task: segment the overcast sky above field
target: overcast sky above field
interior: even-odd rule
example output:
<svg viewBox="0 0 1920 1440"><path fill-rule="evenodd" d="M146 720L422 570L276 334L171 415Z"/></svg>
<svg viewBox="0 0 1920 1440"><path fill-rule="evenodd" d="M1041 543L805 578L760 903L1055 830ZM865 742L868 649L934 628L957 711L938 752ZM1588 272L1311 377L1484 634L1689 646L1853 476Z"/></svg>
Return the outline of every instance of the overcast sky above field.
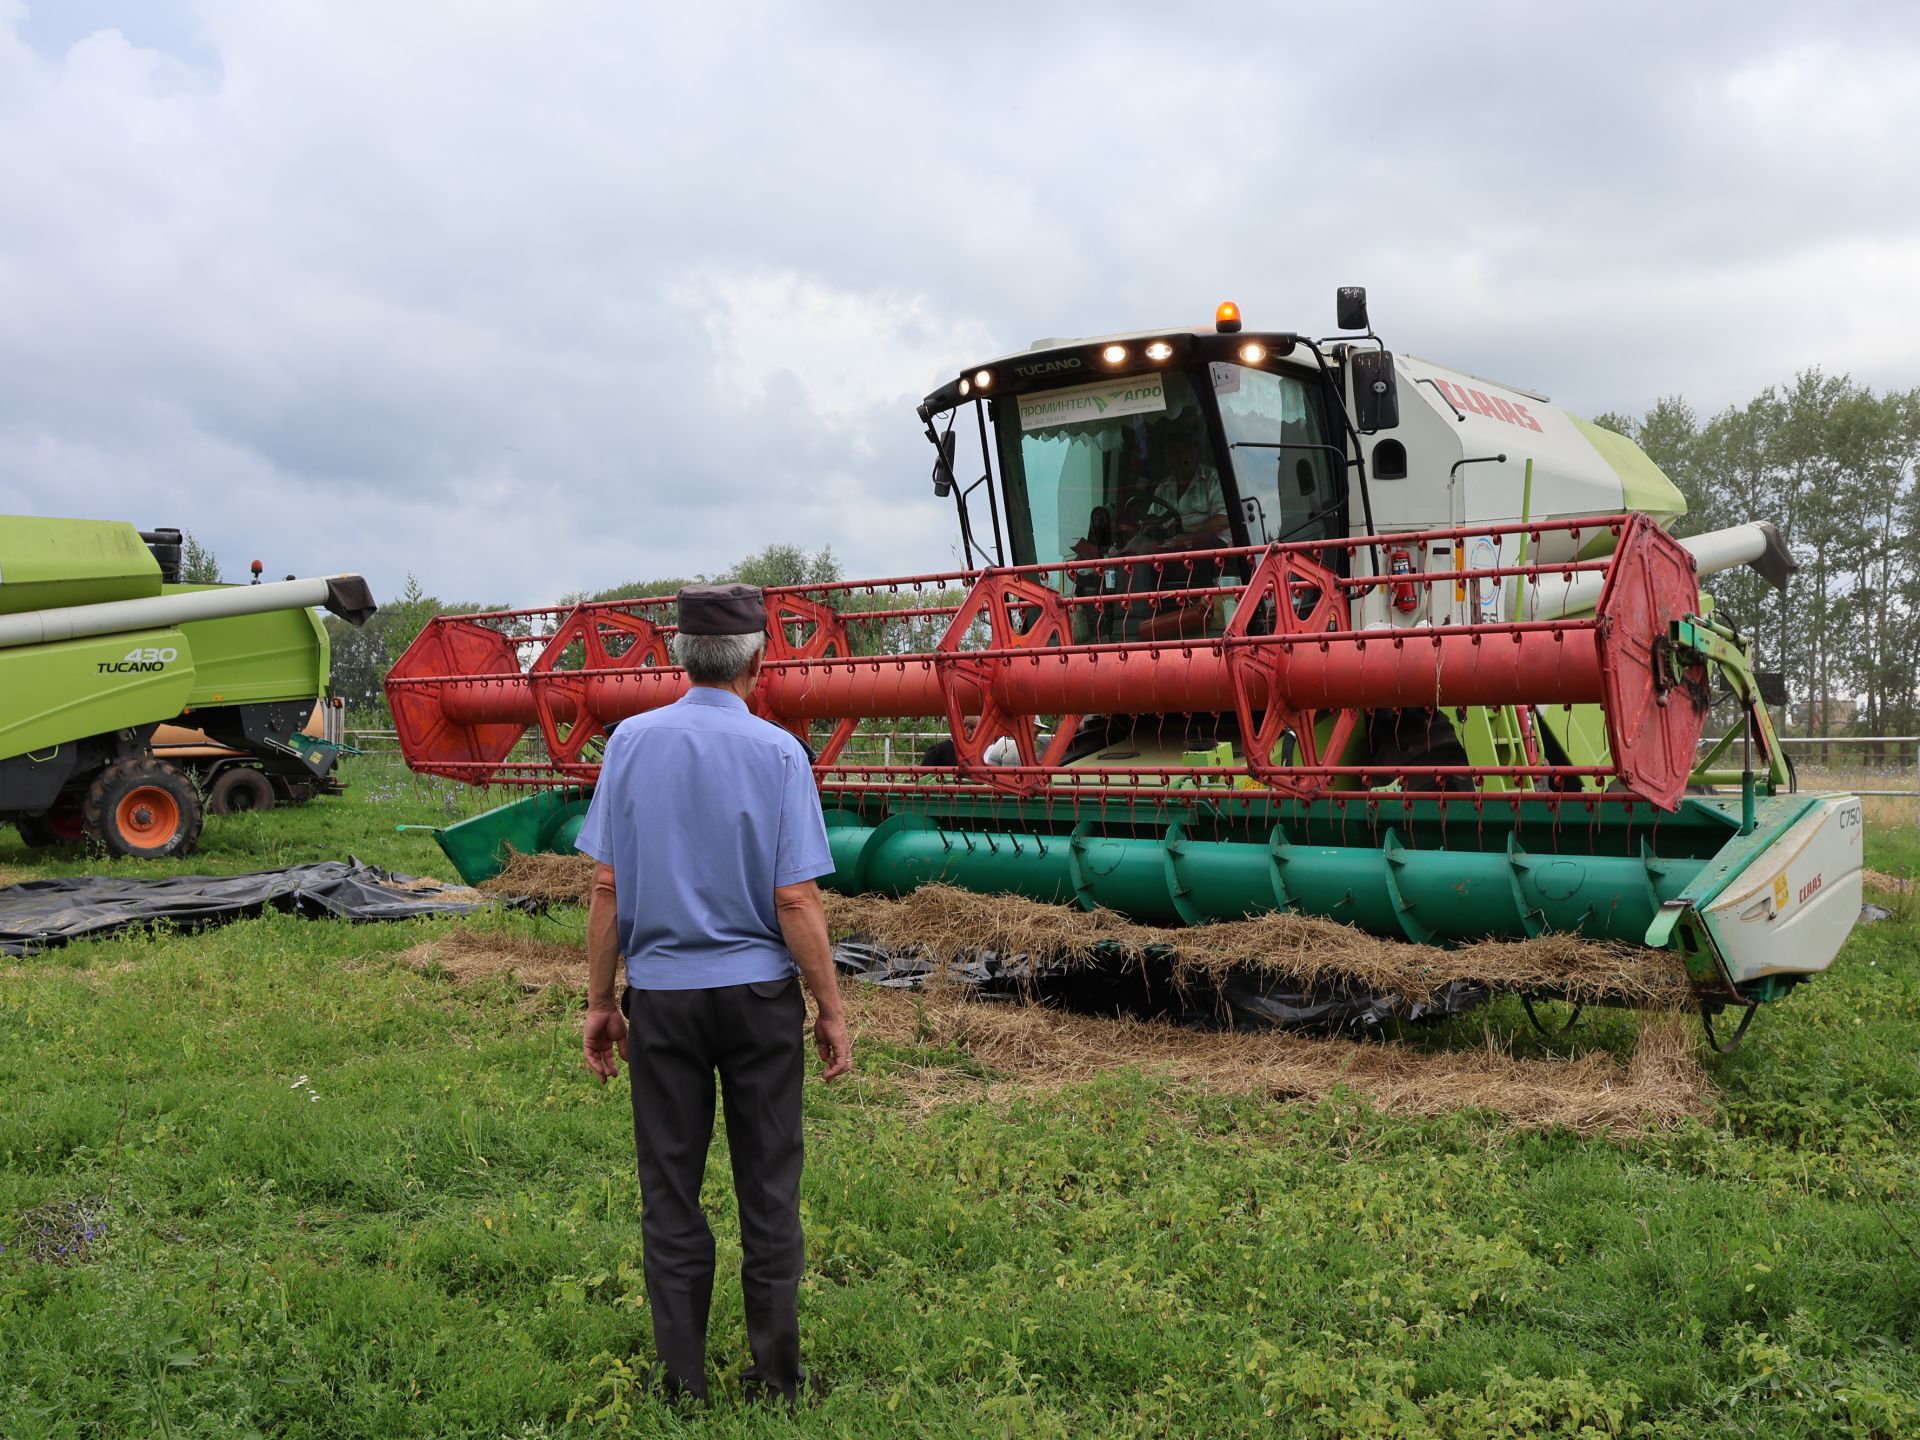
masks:
<svg viewBox="0 0 1920 1440"><path fill-rule="evenodd" d="M933 499L912 405L941 377L1034 338L1195 321L1232 296L1256 325L1330 331L1335 285L1366 283L1376 325L1396 347L1546 390L1576 411L1640 410L1670 392L1713 410L1816 363L1881 386L1920 384L1920 199L1911 139L1920 129L1920 5L1786 5L850 5L128 0L0 0L0 511L122 518L195 530L238 578L255 554L275 573L362 569L386 596L412 571L443 597L531 602L641 576L716 570L771 540L835 546L852 574L941 567L953 561L952 509Z"/></svg>

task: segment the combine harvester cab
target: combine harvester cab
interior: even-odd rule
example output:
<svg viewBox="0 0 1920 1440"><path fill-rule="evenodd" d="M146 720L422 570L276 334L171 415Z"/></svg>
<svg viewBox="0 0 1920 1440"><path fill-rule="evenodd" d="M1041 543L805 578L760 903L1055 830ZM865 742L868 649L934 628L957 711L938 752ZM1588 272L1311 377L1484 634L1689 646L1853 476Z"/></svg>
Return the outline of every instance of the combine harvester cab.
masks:
<svg viewBox="0 0 1920 1440"><path fill-rule="evenodd" d="M1369 329L1361 292L1343 291L1339 340L1245 330L1229 305L1211 326L1056 342L970 368L928 396L919 413L935 449L934 490L955 504L965 571L775 590L757 711L801 736L814 754L842 891L901 894L933 881L1185 926L1293 910L1429 946L1564 932L1676 954L1707 1025L1728 1005L1752 1011L1829 964L1859 913L1862 811L1855 797L1796 795L1747 643L1700 589L1700 576L1747 563L1782 585L1793 567L1771 526L1758 522L1678 541L1666 532L1685 502L1638 448L1524 391L1388 352ZM403 750L413 768L478 784L570 788L454 826L441 840L470 882L499 868L505 845L565 848L610 726L685 693L670 656L671 596L434 620L386 682ZM963 437L978 448L979 477L958 458Z"/></svg>
<svg viewBox="0 0 1920 1440"><path fill-rule="evenodd" d="M156 729L176 722L249 759L256 772L305 788L326 784L340 748L306 733L317 700L327 695L330 647L314 606L361 625L376 609L364 580L355 575L238 586L204 586L179 583L179 531L139 532L130 524L0 515L0 820L11 820L30 846L89 839L117 856L185 856L198 840L206 802L190 771L153 752Z"/></svg>

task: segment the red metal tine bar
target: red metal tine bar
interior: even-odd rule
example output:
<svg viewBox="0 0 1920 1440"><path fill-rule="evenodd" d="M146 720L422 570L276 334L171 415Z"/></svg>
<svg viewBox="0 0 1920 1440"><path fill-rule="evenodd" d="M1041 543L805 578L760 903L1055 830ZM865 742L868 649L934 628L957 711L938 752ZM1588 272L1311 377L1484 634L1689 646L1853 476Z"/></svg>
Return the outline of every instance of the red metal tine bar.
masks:
<svg viewBox="0 0 1920 1440"><path fill-rule="evenodd" d="M1486 580L1536 585L1601 574L1598 610L1588 618L1354 629L1350 597L1383 582L1383 577L1340 575L1322 557L1365 550L1368 539L1205 552L1224 576L1218 585L1165 586L1168 573L1197 574L1195 553L1106 559L769 590L771 643L755 710L811 742L814 723L831 724L817 763L832 767L862 719L942 718L954 739L959 777L1001 792L1037 793L1061 765L1081 715L1227 713L1237 716L1249 774L1262 788L1305 798L1364 770L1340 765L1368 710L1599 703L1606 714L1615 775L1665 809L1679 803L1703 720L1704 683L1672 686L1662 650L1672 623L1700 605L1691 557L1644 516L1480 528L1473 534L1556 536L1569 558L1597 533L1618 541L1611 556L1394 577L1420 585ZM578 669L537 662L525 675L513 643L497 631L534 611L436 621L396 667L388 685L404 750L415 767L449 775L495 774L528 724L539 723L557 769L577 780L594 778L587 743L614 721L673 701L687 688L683 672L661 665L669 599L581 605L559 625L543 661L578 640L586 652ZM892 636L940 622L945 630L932 649L887 653ZM1079 595L1082 580L1123 571L1152 587ZM902 592L937 602L866 612L850 608L857 597ZM988 766L985 749L1004 735L1013 738L1021 765ZM1220 600L1234 602L1225 634L1193 633ZM609 626L640 635L623 655L594 650ZM1470 774L1577 775L1577 767L1481 767ZM1394 536L1411 544L1456 535L1438 529ZM859 654L850 624L882 653ZM1229 563L1251 576L1245 584L1225 582ZM1058 717L1043 745L1036 721Z"/></svg>

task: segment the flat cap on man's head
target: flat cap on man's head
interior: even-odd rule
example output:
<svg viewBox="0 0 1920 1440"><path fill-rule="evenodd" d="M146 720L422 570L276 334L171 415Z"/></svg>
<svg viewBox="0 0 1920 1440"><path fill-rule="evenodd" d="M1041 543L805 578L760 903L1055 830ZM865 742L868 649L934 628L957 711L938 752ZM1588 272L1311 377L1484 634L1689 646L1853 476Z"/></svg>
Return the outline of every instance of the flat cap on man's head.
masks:
<svg viewBox="0 0 1920 1440"><path fill-rule="evenodd" d="M677 595L679 632L690 635L739 635L761 633L767 628L768 617L761 589L746 583L688 585L681 588Z"/></svg>

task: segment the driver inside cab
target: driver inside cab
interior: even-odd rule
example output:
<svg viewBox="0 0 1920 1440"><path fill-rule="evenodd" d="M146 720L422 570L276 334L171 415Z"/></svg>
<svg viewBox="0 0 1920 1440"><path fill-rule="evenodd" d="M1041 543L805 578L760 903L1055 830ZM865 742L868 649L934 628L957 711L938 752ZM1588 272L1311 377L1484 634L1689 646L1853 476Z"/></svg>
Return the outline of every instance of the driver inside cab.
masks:
<svg viewBox="0 0 1920 1440"><path fill-rule="evenodd" d="M1106 555L1135 555L1224 546L1230 543L1223 487L1216 469L1199 461L1199 448L1191 434L1177 432L1169 436L1161 452L1165 460L1164 479L1152 487L1133 465L1135 451L1123 453L1117 524L1099 520L1109 512L1097 508L1087 536L1071 547L1075 558L1090 560Z"/></svg>
<svg viewBox="0 0 1920 1440"><path fill-rule="evenodd" d="M1228 543L1228 520L1222 484L1216 469L1200 462L1198 447L1191 433L1177 432L1170 437L1165 448L1169 477L1153 490L1145 521L1137 534L1122 547L1122 553L1135 554L1222 546Z"/></svg>

